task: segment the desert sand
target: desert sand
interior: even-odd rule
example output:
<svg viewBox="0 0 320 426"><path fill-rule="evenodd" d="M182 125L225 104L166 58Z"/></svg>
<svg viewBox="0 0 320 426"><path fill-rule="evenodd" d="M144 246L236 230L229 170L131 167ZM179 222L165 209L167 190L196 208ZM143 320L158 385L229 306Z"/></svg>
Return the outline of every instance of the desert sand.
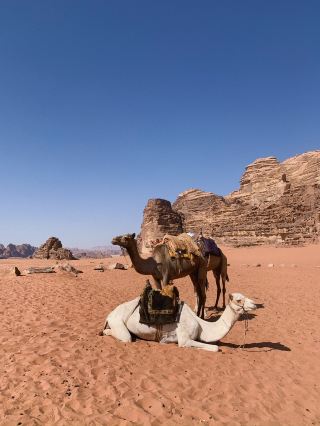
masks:
<svg viewBox="0 0 320 426"><path fill-rule="evenodd" d="M121 303L137 296L144 286L145 278L132 269L97 272L92 269L99 264L98 260L77 260L70 263L84 272L77 277L63 272L15 277L8 271L15 265L22 269L29 266L51 266L56 262L48 260L16 259L0 260L0 317L1 321L0 408L0 425L127 425L131 424L148 425L202 424L227 425L305 425L320 424L320 308L320 245L297 248L223 248L228 257L230 282L227 286L227 293L238 291L253 299L260 306L249 318L249 328L244 349L239 348L244 339L244 321L237 322L232 330L220 343L220 352L215 353L139 340L129 344L119 342L110 337L98 335L108 312ZM187 278L176 281L182 299L193 306L194 298L191 281ZM206 306L213 306L216 292L213 275L209 273L210 287ZM220 314L209 309L208 313L212 318ZM102 260L105 265L115 260Z"/></svg>

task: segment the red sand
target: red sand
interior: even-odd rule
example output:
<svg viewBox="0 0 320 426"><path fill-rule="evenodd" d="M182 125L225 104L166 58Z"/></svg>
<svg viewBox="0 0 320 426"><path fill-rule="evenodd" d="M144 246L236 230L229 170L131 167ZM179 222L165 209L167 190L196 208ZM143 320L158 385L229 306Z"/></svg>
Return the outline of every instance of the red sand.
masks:
<svg viewBox="0 0 320 426"><path fill-rule="evenodd" d="M140 341L125 345L110 337L98 336L107 313L117 305L133 298L141 292L146 278L132 270L97 272L92 269L100 262L96 260L79 260L71 263L85 272L77 277L64 273L34 275L15 277L8 272L13 265L23 268L29 266L54 265L53 261L25 260L0 260L0 316L1 322L0 425L70 425L127 425L133 423L151 425L165 424L264 425L303 425L320 424L320 369L319 360L320 338L319 303L320 297L320 245L301 248L262 248L224 249L230 263L228 292L239 291L263 305L250 318L245 351L237 347L243 342L244 322L240 320L220 344L221 351L216 353ZM174 282L179 287L181 298L193 306L194 300L191 282L187 278ZM210 285L207 306L213 305L216 289L210 272ZM261 267L251 266L261 262ZM266 267L273 262L274 268Z"/></svg>

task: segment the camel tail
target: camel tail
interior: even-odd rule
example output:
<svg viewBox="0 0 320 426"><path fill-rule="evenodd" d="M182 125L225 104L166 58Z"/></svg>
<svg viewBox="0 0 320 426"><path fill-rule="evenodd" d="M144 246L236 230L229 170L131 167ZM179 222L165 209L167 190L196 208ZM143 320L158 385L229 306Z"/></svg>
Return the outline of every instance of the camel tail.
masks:
<svg viewBox="0 0 320 426"><path fill-rule="evenodd" d="M229 281L229 277L227 273L226 277L226 281L230 282Z"/></svg>
<svg viewBox="0 0 320 426"><path fill-rule="evenodd" d="M209 282L207 278L206 280L205 287L207 291L209 287Z"/></svg>

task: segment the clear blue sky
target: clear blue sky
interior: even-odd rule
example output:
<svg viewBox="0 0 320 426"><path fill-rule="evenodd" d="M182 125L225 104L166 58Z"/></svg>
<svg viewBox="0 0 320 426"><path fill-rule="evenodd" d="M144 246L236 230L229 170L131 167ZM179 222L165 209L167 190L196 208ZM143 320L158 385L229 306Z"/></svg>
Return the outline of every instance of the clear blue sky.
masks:
<svg viewBox="0 0 320 426"><path fill-rule="evenodd" d="M0 175L1 189L0 244L30 242L36 246L52 235L58 236L66 246L86 247L108 244L112 236L127 232L139 231L144 207L149 198L159 197L174 201L180 192L193 187L224 195L239 187L239 181L245 167L258 157L275 156L280 160L320 147L320 5L319 1L269 0L200 1L176 0L151 1L147 0L27 1L3 0L0 4Z"/></svg>

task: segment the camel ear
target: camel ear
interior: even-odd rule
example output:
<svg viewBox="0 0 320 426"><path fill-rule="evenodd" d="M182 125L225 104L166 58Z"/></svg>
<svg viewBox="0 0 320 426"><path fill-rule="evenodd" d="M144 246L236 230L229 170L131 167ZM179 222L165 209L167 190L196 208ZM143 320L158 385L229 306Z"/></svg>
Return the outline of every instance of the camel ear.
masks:
<svg viewBox="0 0 320 426"><path fill-rule="evenodd" d="M233 300L233 296L230 292L229 297L229 301L232 301Z"/></svg>
<svg viewBox="0 0 320 426"><path fill-rule="evenodd" d="M134 239L136 235L134 232L132 235L131 233L131 237Z"/></svg>

